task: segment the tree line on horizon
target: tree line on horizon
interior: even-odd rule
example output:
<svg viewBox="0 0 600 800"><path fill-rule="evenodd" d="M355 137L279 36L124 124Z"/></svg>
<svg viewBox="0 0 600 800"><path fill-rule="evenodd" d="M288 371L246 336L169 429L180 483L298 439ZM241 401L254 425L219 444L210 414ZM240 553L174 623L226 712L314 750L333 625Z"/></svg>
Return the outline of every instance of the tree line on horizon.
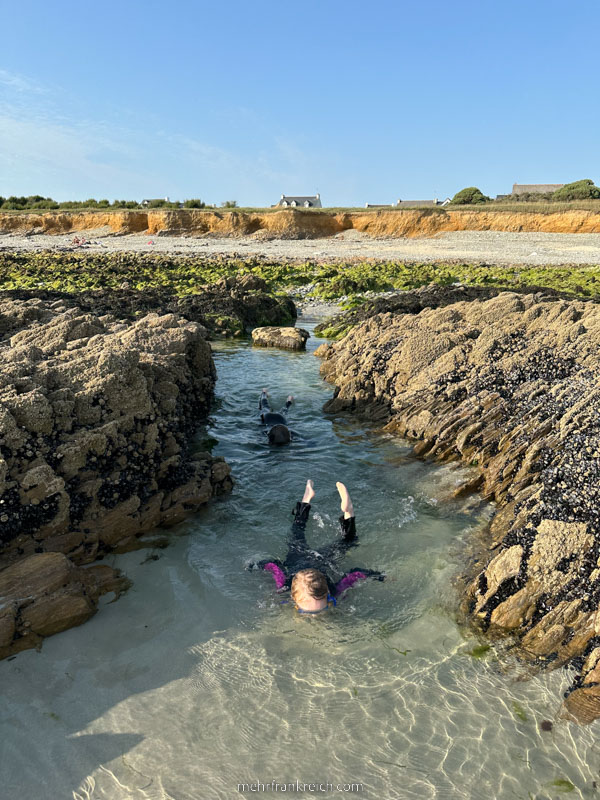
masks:
<svg viewBox="0 0 600 800"><path fill-rule="evenodd" d="M66 201L58 202L51 198L38 195L30 196L12 196L5 198L0 195L0 210L52 210L63 209L67 210L80 209L130 209L163 208L179 209L183 207L193 209L215 208L219 206L208 204L198 198L189 199L182 202L174 201L169 201L165 199L153 199L143 206L141 202L128 200L113 200L112 204L108 199L97 200L93 198L82 201ZM237 201L233 200L221 202L220 207L225 208L237 208Z"/></svg>
<svg viewBox="0 0 600 800"><path fill-rule="evenodd" d="M452 205L475 205L500 202L565 202L577 200L583 200L600 199L600 190L591 179L584 179L567 184L552 192L542 193L524 193L516 195L512 194L501 200L495 200L485 195L476 187L466 187L455 194L451 201Z"/></svg>
<svg viewBox="0 0 600 800"><path fill-rule="evenodd" d="M146 203L130 200L89 199L81 201L66 201L58 202L51 198L38 195L26 196L12 196L5 198L0 195L0 210L17 210L21 211L42 210L115 209L153 209L157 208L176 209L217 209L217 204L210 205L198 198L188 199L182 202L163 199L152 199ZM591 179L585 179L566 184L553 192L543 193L526 193L508 196L500 200L495 200L483 194L478 187L467 187L456 193L450 202L451 205L481 205L491 203L516 202L563 202L600 199L600 190ZM222 201L220 207L226 209L238 208L237 200Z"/></svg>

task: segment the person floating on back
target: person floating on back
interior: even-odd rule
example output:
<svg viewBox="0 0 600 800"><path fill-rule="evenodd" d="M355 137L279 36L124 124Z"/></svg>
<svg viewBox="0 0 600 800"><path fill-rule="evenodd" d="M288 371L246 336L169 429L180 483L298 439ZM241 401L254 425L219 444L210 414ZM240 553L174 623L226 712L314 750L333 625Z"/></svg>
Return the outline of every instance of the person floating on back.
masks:
<svg viewBox="0 0 600 800"><path fill-rule="evenodd" d="M336 599L357 581L371 577L382 582L386 576L381 572L360 567L352 568L335 582L331 573L339 573L335 562L345 554L348 549L358 544L353 505L345 485L339 482L335 484L340 495L342 514L339 519L342 537L318 552L310 548L306 542L305 531L311 507L310 503L315 494L312 480L308 480L304 495L293 511L294 517L288 542L288 552L283 562L275 559L266 559L251 566L271 572L279 591L291 590L291 597L298 611L307 614L317 614L336 604Z"/></svg>
<svg viewBox="0 0 600 800"><path fill-rule="evenodd" d="M271 410L267 390L263 389L259 398L259 406L260 420L266 426L266 431L270 444L283 445L287 444L294 439L294 434L289 428L287 424L287 413L293 402L293 397L289 395L284 406L279 413Z"/></svg>

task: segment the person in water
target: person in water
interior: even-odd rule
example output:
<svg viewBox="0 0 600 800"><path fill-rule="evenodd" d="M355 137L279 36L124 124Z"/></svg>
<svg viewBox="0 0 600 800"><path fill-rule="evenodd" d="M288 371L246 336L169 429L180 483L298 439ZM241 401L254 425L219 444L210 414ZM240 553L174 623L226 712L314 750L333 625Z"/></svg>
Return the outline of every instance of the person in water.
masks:
<svg viewBox="0 0 600 800"><path fill-rule="evenodd" d="M288 444L294 437L287 424L287 413L293 402L293 398L290 394L287 399L285 405L280 412L275 412L271 410L267 390L263 388L259 400L259 406L260 420L266 427L266 431L270 444L281 445Z"/></svg>
<svg viewBox="0 0 600 800"><path fill-rule="evenodd" d="M334 580L331 574L339 573L335 562L345 554L348 549L358 544L353 505L347 489L341 482L335 483L341 498L342 514L339 519L342 537L316 553L306 542L305 531L314 494L313 480L308 480L302 500L296 504L286 559L282 562L275 559L268 559L253 565L271 573L276 583L278 591L290 590L292 599L299 613L317 614L336 604L336 599L356 582L371 577L382 582L386 576L378 571L356 567Z"/></svg>

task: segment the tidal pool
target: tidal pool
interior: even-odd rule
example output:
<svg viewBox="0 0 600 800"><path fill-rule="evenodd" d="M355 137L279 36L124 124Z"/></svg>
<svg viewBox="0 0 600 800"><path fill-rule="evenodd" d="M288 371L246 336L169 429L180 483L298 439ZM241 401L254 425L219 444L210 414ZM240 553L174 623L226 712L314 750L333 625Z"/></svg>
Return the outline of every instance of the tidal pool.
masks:
<svg viewBox="0 0 600 800"><path fill-rule="evenodd" d="M106 603L90 622L47 640L40 653L29 651L0 663L2 702L0 714L1 800L144 800L217 800L256 795L308 797L528 799L600 796L600 745L596 744L597 723L585 729L556 719L561 693L571 681L565 670L523 681L522 670L459 629L454 620L456 601L452 582L467 542L486 525L494 509L475 500L448 501L463 470L421 463L410 456L410 445L354 419L325 417L321 408L333 390L320 380L313 337L305 354L255 348L245 342L215 344L218 401L207 434L217 440L214 451L228 459L237 482L234 492L171 531L172 543L166 550L139 551L110 559L134 580L133 588L116 603ZM309 476L317 488L307 535L316 548L337 534L338 498L334 481L346 481L355 503L360 545L347 555L345 567L364 566L385 570L386 582L366 581L352 588L331 612L316 618L301 617L276 593L270 575L244 569L253 559L284 556L292 508ZM297 398L290 414L290 426L302 436L288 448L270 449L257 419L257 397L262 386L268 386L276 409L290 392ZM554 723L548 732L539 727L545 719Z"/></svg>

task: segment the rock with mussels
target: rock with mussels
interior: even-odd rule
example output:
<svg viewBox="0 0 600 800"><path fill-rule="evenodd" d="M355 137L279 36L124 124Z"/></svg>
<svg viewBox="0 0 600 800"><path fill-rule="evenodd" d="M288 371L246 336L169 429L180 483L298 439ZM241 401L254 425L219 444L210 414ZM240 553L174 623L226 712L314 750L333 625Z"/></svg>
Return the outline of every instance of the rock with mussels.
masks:
<svg viewBox="0 0 600 800"><path fill-rule="evenodd" d="M460 459L479 472L471 484L499 506L489 529L488 548L466 581L462 609L468 619L492 635L513 636L520 655L536 668L575 667L578 674L565 696L562 714L583 723L600 716L600 370L600 307L594 303L559 299L543 294L504 293L490 299L458 302L434 308L416 306L415 313L379 312L357 325L339 343L319 347L322 374L336 385L334 398L326 404L327 411L355 411L379 418L388 430L417 441L414 453L440 461Z"/></svg>
<svg viewBox="0 0 600 800"><path fill-rule="evenodd" d="M106 313L98 316L59 301L49 302L34 298L26 300L0 299L0 356L4 365L0 375L0 603L2 611L0 654L24 648L22 627L28 621L30 647L42 637L92 614L98 595L108 587L121 585L115 571L103 574L80 568L111 552L120 552L145 545L147 532L179 522L214 496L231 488L230 468L223 461L191 446L198 425L206 419L216 375L204 327L179 315L151 313L129 323ZM5 588L18 586L15 569L35 573L36 565L49 565L46 555L63 554L51 563L64 575L68 602L53 584L50 589L42 582L29 594ZM44 619L43 605L54 609L61 622Z"/></svg>

